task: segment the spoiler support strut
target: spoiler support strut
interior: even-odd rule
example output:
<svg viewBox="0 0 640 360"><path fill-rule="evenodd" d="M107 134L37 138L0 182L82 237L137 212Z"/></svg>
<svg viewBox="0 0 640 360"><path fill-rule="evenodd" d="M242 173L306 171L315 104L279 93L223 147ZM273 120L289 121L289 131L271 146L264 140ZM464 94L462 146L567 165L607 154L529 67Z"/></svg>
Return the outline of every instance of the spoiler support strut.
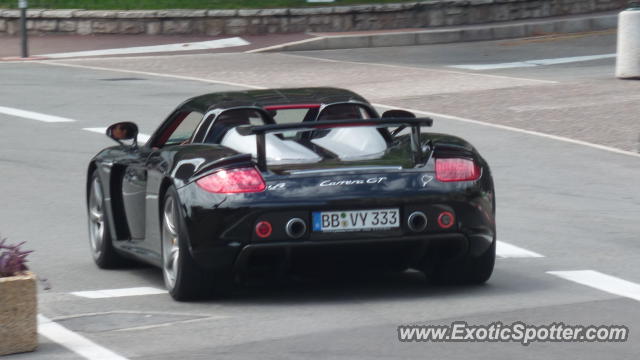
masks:
<svg viewBox="0 0 640 360"><path fill-rule="evenodd" d="M256 134L257 157L257 166L260 171L267 171L266 152L266 134L263 132Z"/></svg>
<svg viewBox="0 0 640 360"><path fill-rule="evenodd" d="M420 145L420 125L411 125L411 145L413 165L414 167L419 162L423 155L422 153L422 149Z"/></svg>

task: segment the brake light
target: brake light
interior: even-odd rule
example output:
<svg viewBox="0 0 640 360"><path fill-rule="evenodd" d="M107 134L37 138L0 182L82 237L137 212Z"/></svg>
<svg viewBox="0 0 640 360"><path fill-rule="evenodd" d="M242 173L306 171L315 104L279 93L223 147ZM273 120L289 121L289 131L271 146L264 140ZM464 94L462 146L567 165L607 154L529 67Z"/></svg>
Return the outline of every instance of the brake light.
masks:
<svg viewBox="0 0 640 360"><path fill-rule="evenodd" d="M439 181L444 182L467 181L477 180L481 175L481 169L473 160L461 158L439 158L435 160L436 178Z"/></svg>
<svg viewBox="0 0 640 360"><path fill-rule="evenodd" d="M242 193L261 192L266 189L266 185L260 173L254 168L238 168L236 169L224 169L204 177L196 181L197 185L208 192L217 193Z"/></svg>
<svg viewBox="0 0 640 360"><path fill-rule="evenodd" d="M255 229L256 235L261 238L265 238L269 237L272 233L272 226L270 222L266 221L262 221L258 223L257 222Z"/></svg>
<svg viewBox="0 0 640 360"><path fill-rule="evenodd" d="M454 216L451 212L445 211L441 213L440 213L437 220L440 227L444 229L448 229L452 227L454 224Z"/></svg>

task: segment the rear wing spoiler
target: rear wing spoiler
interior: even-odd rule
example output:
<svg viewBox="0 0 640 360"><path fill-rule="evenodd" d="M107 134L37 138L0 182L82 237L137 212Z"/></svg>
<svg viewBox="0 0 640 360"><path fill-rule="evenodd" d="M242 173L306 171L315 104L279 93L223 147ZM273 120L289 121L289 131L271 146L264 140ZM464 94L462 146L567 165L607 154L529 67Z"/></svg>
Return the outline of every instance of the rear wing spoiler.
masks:
<svg viewBox="0 0 640 360"><path fill-rule="evenodd" d="M420 146L420 127L425 126L431 127L434 121L430 118L372 118L370 119L346 120L331 120L283 124L262 125L258 126L244 125L236 127L236 131L242 136L256 135L257 157L257 162L258 168L262 171L266 171L267 167L266 162L266 150L265 135L268 133L280 133L293 130L300 131L309 131L329 129L343 127L359 127L357 126L383 128L397 126L411 126L411 147L414 161L422 157L422 150Z"/></svg>

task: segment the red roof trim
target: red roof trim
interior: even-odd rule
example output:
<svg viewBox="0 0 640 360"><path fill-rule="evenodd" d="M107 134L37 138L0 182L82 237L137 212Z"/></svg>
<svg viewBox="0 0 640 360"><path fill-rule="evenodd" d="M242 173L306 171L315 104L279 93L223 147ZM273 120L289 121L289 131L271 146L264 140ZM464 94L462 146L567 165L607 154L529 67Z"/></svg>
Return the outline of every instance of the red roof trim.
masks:
<svg viewBox="0 0 640 360"><path fill-rule="evenodd" d="M318 104L288 104L286 105L273 105L265 106L264 109L267 110L276 110L295 109L307 109L318 108L322 105Z"/></svg>

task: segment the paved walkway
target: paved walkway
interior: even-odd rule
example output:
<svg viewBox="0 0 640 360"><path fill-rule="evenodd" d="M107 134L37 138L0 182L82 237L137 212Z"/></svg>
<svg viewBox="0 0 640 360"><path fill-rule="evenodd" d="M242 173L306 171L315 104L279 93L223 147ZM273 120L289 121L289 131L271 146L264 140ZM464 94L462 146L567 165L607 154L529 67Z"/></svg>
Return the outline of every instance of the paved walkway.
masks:
<svg viewBox="0 0 640 360"><path fill-rule="evenodd" d="M37 56L45 54L62 53L122 48L187 43L202 42L229 38L234 36L199 36L187 35L181 36L159 35L155 36L143 35L102 35L98 36L66 35L51 35L43 36L31 35L29 39L29 56ZM190 50L186 48L178 53L187 53L240 52L308 39L314 35L300 33L294 34L281 34L257 36L242 36L250 45L204 50ZM0 36L0 58L6 58L20 56L20 46L21 40L19 36ZM168 52L149 52L149 55Z"/></svg>

